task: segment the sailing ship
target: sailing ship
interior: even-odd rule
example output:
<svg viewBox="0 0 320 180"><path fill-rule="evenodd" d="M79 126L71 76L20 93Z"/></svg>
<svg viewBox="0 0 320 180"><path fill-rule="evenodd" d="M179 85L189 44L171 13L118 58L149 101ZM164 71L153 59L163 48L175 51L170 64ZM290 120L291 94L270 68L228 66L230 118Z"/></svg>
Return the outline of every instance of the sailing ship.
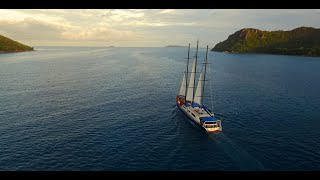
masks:
<svg viewBox="0 0 320 180"><path fill-rule="evenodd" d="M183 75L183 77L179 93L176 97L176 103L178 108L193 122L198 125L209 133L217 132L222 131L222 127L221 122L210 109L208 109L206 105L203 104L204 93L205 87L207 68L208 62L208 45L207 47L206 56L200 72L197 72L198 50L198 41L197 46L196 55L194 60L192 66L191 72L189 72L189 63L190 43L188 50L188 60L186 70ZM200 73L197 86L195 86L196 76L197 73ZM188 74L190 74L189 83L188 82Z"/></svg>

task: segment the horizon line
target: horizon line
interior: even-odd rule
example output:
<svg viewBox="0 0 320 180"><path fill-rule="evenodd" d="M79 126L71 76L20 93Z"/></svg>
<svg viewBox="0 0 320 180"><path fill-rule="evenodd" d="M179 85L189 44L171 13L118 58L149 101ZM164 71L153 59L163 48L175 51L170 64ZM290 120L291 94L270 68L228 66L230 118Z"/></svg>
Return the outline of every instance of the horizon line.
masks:
<svg viewBox="0 0 320 180"><path fill-rule="evenodd" d="M30 46L33 47L88 47L105 48L182 48L187 47L189 46L173 47L166 47L171 45L163 46L85 46L69 45L37 45L35 46ZM200 48L207 48L206 46L204 47L197 47ZM189 47L192 48L197 48L195 47Z"/></svg>

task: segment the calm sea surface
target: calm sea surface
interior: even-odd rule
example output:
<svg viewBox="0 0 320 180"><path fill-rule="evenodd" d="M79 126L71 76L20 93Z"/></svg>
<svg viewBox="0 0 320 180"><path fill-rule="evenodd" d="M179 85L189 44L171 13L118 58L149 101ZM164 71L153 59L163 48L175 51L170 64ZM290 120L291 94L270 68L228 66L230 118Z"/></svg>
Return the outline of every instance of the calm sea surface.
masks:
<svg viewBox="0 0 320 180"><path fill-rule="evenodd" d="M175 97L179 89L186 62L187 48L101 48L69 47L36 47L37 51L20 53L0 54L0 170L220 170L320 170L320 58L252 54L244 55L209 52L209 59L211 71L208 76L211 81L206 82L206 95L211 96L205 102L213 111L222 115L223 133L208 135L188 121L186 117L175 107ZM203 60L205 49L200 49L199 67Z"/></svg>

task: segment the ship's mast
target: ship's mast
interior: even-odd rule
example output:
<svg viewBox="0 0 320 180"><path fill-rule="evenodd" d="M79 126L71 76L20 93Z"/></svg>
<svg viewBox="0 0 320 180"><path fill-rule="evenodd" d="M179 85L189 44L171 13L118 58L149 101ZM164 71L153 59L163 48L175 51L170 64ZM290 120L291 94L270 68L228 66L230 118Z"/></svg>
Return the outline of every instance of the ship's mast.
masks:
<svg viewBox="0 0 320 180"><path fill-rule="evenodd" d="M195 67L194 77L196 76L196 71L197 67L196 69L197 64L197 60L198 50L198 42L200 41L197 41L197 47L196 54ZM194 85L193 90L193 94L192 103L191 103L192 105L194 101L195 91L195 86L196 88L195 83L195 79L197 78L194 78Z"/></svg>
<svg viewBox="0 0 320 180"><path fill-rule="evenodd" d="M208 54L208 44L207 46L206 57L204 67L204 74L203 83L202 92L201 101L203 104L204 90L205 84L206 78L205 80L206 74L206 67L208 63L207 60L208 62L207 58Z"/></svg>
<svg viewBox="0 0 320 180"><path fill-rule="evenodd" d="M187 83L188 79L188 73L189 59L190 48L190 44L189 42L188 54L188 58L187 63L186 74L185 72L186 76L186 83L185 94L185 98L187 94L188 85Z"/></svg>

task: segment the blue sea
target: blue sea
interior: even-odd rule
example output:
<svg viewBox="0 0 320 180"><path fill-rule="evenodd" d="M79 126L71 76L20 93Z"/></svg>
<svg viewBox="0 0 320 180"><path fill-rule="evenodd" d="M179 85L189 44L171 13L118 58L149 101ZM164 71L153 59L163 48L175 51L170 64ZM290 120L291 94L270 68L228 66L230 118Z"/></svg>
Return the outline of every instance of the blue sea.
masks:
<svg viewBox="0 0 320 180"><path fill-rule="evenodd" d="M207 106L222 117L223 132L215 134L207 134L189 121L175 105L175 98L179 89L186 64L187 48L108 48L86 47L36 47L36 51L30 52L0 54L0 170L30 170L51 171L70 170L151 171L164 170L185 171L194 170L213 171L230 170L235 171L252 170L262 171L277 170L320 170L320 58L311 57L252 54L232 54L209 52L208 59L210 65L205 93L208 97L205 101ZM205 49L201 48L199 54L199 69L205 55ZM195 49L191 49L191 56L195 55Z"/></svg>

